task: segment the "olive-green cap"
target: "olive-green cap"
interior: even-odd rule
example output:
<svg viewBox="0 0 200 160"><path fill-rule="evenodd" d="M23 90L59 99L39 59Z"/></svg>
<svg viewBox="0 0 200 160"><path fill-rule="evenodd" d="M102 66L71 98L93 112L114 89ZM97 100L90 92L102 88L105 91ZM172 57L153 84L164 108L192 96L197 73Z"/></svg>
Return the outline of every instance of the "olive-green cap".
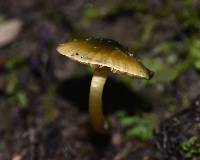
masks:
<svg viewBox="0 0 200 160"><path fill-rule="evenodd" d="M83 39L75 39L72 41L62 44L59 45L57 49L58 52L68 57L81 63L88 64L92 66L105 67L109 67L112 72L122 74L126 74L133 77L149 79L153 77L153 72L146 68L129 50L114 40L102 38L87 38Z"/></svg>

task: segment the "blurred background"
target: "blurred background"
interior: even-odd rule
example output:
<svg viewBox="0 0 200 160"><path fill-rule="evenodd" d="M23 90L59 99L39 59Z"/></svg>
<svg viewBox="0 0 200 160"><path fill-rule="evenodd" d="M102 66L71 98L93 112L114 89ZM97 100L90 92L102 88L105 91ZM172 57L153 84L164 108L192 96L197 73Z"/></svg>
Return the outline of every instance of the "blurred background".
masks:
<svg viewBox="0 0 200 160"><path fill-rule="evenodd" d="M200 159L200 127L200 46L200 2L196 0L184 0L180 1L166 0L94 0L42 0L5 0L0 0L0 160L7 160L91 160L161 160ZM104 111L113 126L112 132L108 135L99 135L95 133L90 125L88 114L88 99L92 70L88 67L73 61L57 53L56 48L59 44L81 36L110 38L117 41L126 46L149 68L155 72L155 76L150 81L133 79L124 76L110 75L104 89L103 99L104 105Z"/></svg>

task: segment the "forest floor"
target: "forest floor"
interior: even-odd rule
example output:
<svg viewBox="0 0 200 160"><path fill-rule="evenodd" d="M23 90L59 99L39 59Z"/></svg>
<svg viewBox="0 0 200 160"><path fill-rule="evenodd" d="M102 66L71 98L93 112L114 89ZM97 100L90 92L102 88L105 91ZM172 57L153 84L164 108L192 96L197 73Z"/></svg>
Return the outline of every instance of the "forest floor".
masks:
<svg viewBox="0 0 200 160"><path fill-rule="evenodd" d="M200 15L200 2L185 0L181 1L165 0L146 0L142 3L138 3L137 0L117 1L98 0L94 2L77 0L68 1L64 0L41 1L37 0L0 1L0 25L11 19L15 18L23 24L16 38L4 46L0 38L0 160L112 160L169 160L191 159L196 160L200 159L200 90ZM88 100L89 90L92 73L90 68L72 61L56 52L56 48L58 44L80 36L90 36L110 38L118 41L132 50L141 60L147 66L155 72L154 78L149 81L132 79L122 76L111 75L106 83L103 96L104 111L113 126L110 134L102 135L95 133L90 124L88 113Z"/></svg>

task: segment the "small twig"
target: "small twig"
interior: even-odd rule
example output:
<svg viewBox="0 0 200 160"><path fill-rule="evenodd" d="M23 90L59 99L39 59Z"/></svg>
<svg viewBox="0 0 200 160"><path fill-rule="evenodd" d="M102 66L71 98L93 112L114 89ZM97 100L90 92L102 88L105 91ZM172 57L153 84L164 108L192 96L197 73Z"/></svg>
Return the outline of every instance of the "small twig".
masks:
<svg viewBox="0 0 200 160"><path fill-rule="evenodd" d="M74 157L73 151L71 147L71 145L67 144L65 144L62 151L63 151L63 152L65 159L66 160L72 160Z"/></svg>

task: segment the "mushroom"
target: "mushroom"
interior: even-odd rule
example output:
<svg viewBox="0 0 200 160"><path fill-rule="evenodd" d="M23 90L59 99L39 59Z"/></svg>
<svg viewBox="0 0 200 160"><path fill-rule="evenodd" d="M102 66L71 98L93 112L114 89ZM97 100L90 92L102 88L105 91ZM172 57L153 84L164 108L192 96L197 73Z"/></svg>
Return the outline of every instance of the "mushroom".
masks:
<svg viewBox="0 0 200 160"><path fill-rule="evenodd" d="M91 83L89 99L89 111L92 125L97 132L102 133L106 133L110 127L108 121L104 118L103 114L102 103L102 94L105 82L110 71L114 73L129 75L129 76L134 77L140 78L149 79L153 76L153 72L149 70L137 59L134 56L128 49L124 47L114 40L102 38L87 38L85 39L75 39L72 41L59 45L57 49L58 52L74 60L84 64L88 64L92 67L94 71Z"/></svg>

